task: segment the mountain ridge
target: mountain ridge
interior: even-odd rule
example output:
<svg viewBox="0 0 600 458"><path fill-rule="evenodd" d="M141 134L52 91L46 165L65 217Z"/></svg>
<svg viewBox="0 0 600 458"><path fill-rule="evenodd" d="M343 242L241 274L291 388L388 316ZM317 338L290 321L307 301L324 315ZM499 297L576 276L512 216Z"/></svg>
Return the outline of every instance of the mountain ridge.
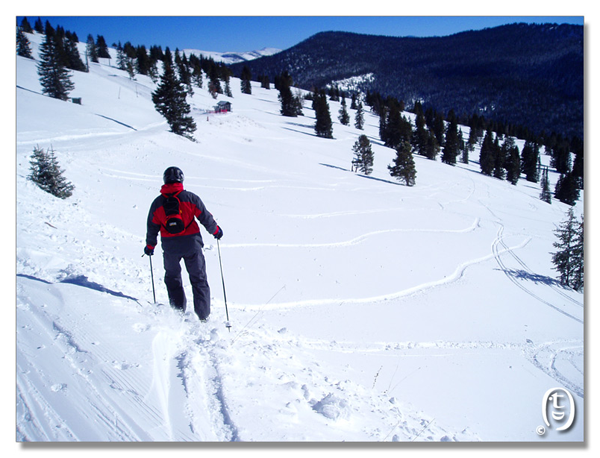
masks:
<svg viewBox="0 0 600 458"><path fill-rule="evenodd" d="M394 37L331 31L321 32L282 52L241 64L230 65L235 74L239 75L243 65L247 65L255 77L264 74L272 78L283 71L289 71L297 86L305 89L320 88L347 78L373 73L374 78L360 86L361 92L371 91L403 100L409 109L416 100L422 101L423 105L445 113L452 109L459 115L482 115L491 120L523 126L537 133L554 132L567 136L583 137L583 27L572 25L516 23L477 31L467 31L443 37Z"/></svg>

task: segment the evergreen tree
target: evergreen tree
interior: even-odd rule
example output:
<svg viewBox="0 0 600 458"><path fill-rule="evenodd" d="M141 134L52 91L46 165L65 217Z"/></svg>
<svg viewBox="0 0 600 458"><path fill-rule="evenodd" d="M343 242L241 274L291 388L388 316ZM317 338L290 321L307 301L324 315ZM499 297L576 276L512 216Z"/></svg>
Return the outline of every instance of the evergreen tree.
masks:
<svg viewBox="0 0 600 458"><path fill-rule="evenodd" d="M530 141L526 141L521 156L521 163L522 171L526 176L526 180L532 182L537 183L539 179L538 163L539 161L539 148L537 144Z"/></svg>
<svg viewBox="0 0 600 458"><path fill-rule="evenodd" d="M550 165L555 168L557 172L561 174L565 174L569 172L572 168L572 164L571 155L569 151L569 146L567 142L563 141L556 144L551 150L551 158Z"/></svg>
<svg viewBox="0 0 600 458"><path fill-rule="evenodd" d="M56 43L53 36L47 34L40 46L40 59L37 65L38 73L40 77L40 83L42 87L42 92L50 97L62 100L67 100L69 92L74 89L74 85L71 80L68 70L62 65L61 60L56 47Z"/></svg>
<svg viewBox="0 0 600 458"><path fill-rule="evenodd" d="M329 107L326 95L324 91L320 93L315 102L315 112L316 120L314 128L317 136L325 138L333 138L333 130Z"/></svg>
<svg viewBox="0 0 600 458"><path fill-rule="evenodd" d="M270 89L270 80L268 76L264 75L261 78L260 76L261 88L267 89Z"/></svg>
<svg viewBox="0 0 600 458"><path fill-rule="evenodd" d="M39 186L43 190L61 199L65 199L71 196L74 189L74 186L64 178L63 173L65 171L60 169L58 162L53 150L45 151L36 146L30 160L30 168L31 172L28 178Z"/></svg>
<svg viewBox="0 0 600 458"><path fill-rule="evenodd" d="M87 56L92 62L97 63L99 62L98 57L98 51L93 37L90 33L87 38L86 48L86 52Z"/></svg>
<svg viewBox="0 0 600 458"><path fill-rule="evenodd" d="M347 110L346 105L345 97L343 96L342 95L341 107L339 111L339 115L338 118L341 124L346 126L350 124L350 117Z"/></svg>
<svg viewBox="0 0 600 458"><path fill-rule="evenodd" d="M505 176L505 170L504 166L505 160L504 150L500 147L499 142L499 136L497 135L494 142L493 146L494 156L494 168L492 174L493 177L503 180Z"/></svg>
<svg viewBox="0 0 600 458"><path fill-rule="evenodd" d="M210 66L209 65L209 70L208 74L209 78L209 92L215 100L218 95L223 93L219 78L219 73L216 65L213 60Z"/></svg>
<svg viewBox="0 0 600 458"><path fill-rule="evenodd" d="M138 74L144 75L148 75L149 70L151 65L151 61L149 56L147 50L144 45L139 45L141 46L136 47L135 54L135 68ZM185 68L185 65L181 64L179 69L180 71L180 80L186 85L190 86L190 80L189 76L185 70L182 77L181 74L182 68Z"/></svg>
<svg viewBox="0 0 600 458"><path fill-rule="evenodd" d="M186 100L186 92L183 86L176 76L172 65L166 64L164 70L160 83L156 90L152 93L152 99L158 112L165 117L173 133L192 139L191 138L196 129L196 125L193 119L189 114L191 111L190 107Z"/></svg>
<svg viewBox="0 0 600 458"><path fill-rule="evenodd" d="M355 154L352 163L354 168L354 165L357 170L367 175L369 175L372 171L373 164L374 160L374 155L372 150L370 141L366 135L360 135L358 139L353 146L353 150Z"/></svg>
<svg viewBox="0 0 600 458"><path fill-rule="evenodd" d="M416 179L416 170L411 146L408 141L403 141L403 143L396 149L397 153L393 166L388 166L391 175L401 181L403 180L407 186L411 186L415 185Z"/></svg>
<svg viewBox="0 0 600 458"><path fill-rule="evenodd" d="M445 163L451 165L456 165L456 158L458 154L458 126L456 117L452 109L448 116L449 120L448 127L447 126L444 146L442 152L442 156L441 160Z"/></svg>
<svg viewBox="0 0 600 458"><path fill-rule="evenodd" d="M355 128L359 130L363 130L364 128L364 121L363 106L361 101L359 100L357 103L356 107L355 120Z"/></svg>
<svg viewBox="0 0 600 458"><path fill-rule="evenodd" d="M41 34L45 33L44 26L42 21L40 17L38 17L34 24L34 29L37 33Z"/></svg>
<svg viewBox="0 0 600 458"><path fill-rule="evenodd" d="M568 212L567 218L554 232L558 239L553 245L559 251L552 253L552 262L559 274L560 278L560 283L564 286L579 289L583 287L583 217L581 223L577 222L571 207Z"/></svg>
<svg viewBox="0 0 600 458"><path fill-rule="evenodd" d="M244 66L241 73L241 92L244 94L252 94L251 79L252 77L251 72L248 66L244 65Z"/></svg>
<svg viewBox="0 0 600 458"><path fill-rule="evenodd" d="M27 18L28 17L23 17L20 26L23 32L28 33L33 33L33 29Z"/></svg>
<svg viewBox="0 0 600 458"><path fill-rule="evenodd" d="M491 130L488 130L485 135L481 148L480 153L480 168L483 174L486 175L491 176L493 172L495 163L494 152L494 145L493 134Z"/></svg>
<svg viewBox="0 0 600 458"><path fill-rule="evenodd" d="M96 44L98 56L100 58L106 58L110 59L111 58L108 50L108 47L105 40L103 36L99 35L97 37Z"/></svg>
<svg viewBox="0 0 600 458"><path fill-rule="evenodd" d="M520 177L521 172L520 153L517 145L512 137L506 137L502 147L503 154L505 158L504 166L507 173L506 178L511 184L516 185Z"/></svg>
<svg viewBox="0 0 600 458"><path fill-rule="evenodd" d="M66 58L66 64L67 68L77 71L86 72L87 68L81 59L77 46L76 36L70 35L64 39L64 50Z"/></svg>
<svg viewBox="0 0 600 458"><path fill-rule="evenodd" d="M127 56L120 41L119 42L117 46L117 68L118 68L125 71L127 68Z"/></svg>
<svg viewBox="0 0 600 458"><path fill-rule="evenodd" d="M427 130L427 135L425 151L425 156L429 159L435 161L437 156L441 149L434 134L431 130Z"/></svg>
<svg viewBox="0 0 600 458"><path fill-rule="evenodd" d="M16 37L17 45L17 55L23 57L33 59L30 43L28 39L23 31L21 27L17 27L17 33Z"/></svg>
<svg viewBox="0 0 600 458"><path fill-rule="evenodd" d="M576 234L572 254L573 267L572 274L572 280L571 285L574 290L581 291L584 287L584 217L582 213L581 220L577 223L576 230Z"/></svg>
<svg viewBox="0 0 600 458"><path fill-rule="evenodd" d="M420 104L418 101L415 105L415 111L416 115L415 120L415 131L411 141L414 152L415 150L419 155L427 156L427 147L430 133L426 125L426 120Z"/></svg>
<svg viewBox="0 0 600 458"><path fill-rule="evenodd" d="M572 171L564 175L562 175L557 182L555 189L555 197L562 202L572 206L575 205L576 201L579 199L580 191L578 184L578 180Z"/></svg>
<svg viewBox="0 0 600 458"><path fill-rule="evenodd" d="M549 183L548 172L548 167L544 167L543 172L542 170L541 187L540 200L541 200L550 204L552 203Z"/></svg>
<svg viewBox="0 0 600 458"><path fill-rule="evenodd" d="M284 72L278 79L277 85L279 92L278 98L281 103L281 109L280 111L283 116L292 117L298 116L296 103L293 95L291 90L291 86L293 82L291 78L287 72Z"/></svg>
<svg viewBox="0 0 600 458"><path fill-rule="evenodd" d="M197 87L201 89L203 86L203 78L201 65L199 63L195 63L193 66L192 77L192 81Z"/></svg>

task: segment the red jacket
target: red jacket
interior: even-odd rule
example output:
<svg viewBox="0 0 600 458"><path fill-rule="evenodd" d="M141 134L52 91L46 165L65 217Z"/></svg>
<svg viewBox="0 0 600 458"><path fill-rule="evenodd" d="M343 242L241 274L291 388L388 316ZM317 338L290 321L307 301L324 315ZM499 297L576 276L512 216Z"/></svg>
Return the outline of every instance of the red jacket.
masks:
<svg viewBox="0 0 600 458"><path fill-rule="evenodd" d="M182 183L164 184L161 189L161 195L156 198L152 204L148 215L146 240L147 246L153 249L157 244L157 238L159 231L161 235L161 243L164 251L177 252L185 254L198 247L203 246L199 225L197 224L196 219L204 226L209 233L215 235L218 231L217 224L199 197L195 194L185 190ZM176 196L180 202L180 212L186 229L178 234L172 234L166 231L166 214L163 206L168 196Z"/></svg>

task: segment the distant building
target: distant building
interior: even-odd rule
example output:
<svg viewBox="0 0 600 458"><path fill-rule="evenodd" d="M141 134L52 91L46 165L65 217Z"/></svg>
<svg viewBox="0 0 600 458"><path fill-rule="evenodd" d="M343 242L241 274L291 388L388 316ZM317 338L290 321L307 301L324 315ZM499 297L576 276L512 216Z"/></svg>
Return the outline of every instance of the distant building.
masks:
<svg viewBox="0 0 600 458"><path fill-rule="evenodd" d="M215 107L215 112L218 113L225 113L230 112L232 111L231 104L230 102L224 101L220 101Z"/></svg>

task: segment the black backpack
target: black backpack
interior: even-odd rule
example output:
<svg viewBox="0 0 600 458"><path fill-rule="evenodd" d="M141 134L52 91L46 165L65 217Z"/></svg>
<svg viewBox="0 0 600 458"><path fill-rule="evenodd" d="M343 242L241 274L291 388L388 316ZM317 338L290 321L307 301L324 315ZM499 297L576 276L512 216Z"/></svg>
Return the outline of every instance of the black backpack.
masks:
<svg viewBox="0 0 600 458"><path fill-rule="evenodd" d="M174 235L182 233L186 228L182 217L182 213L180 209L180 199L175 195L173 196L165 197L165 202L164 200L163 207L165 212L166 218L165 228L167 232Z"/></svg>

